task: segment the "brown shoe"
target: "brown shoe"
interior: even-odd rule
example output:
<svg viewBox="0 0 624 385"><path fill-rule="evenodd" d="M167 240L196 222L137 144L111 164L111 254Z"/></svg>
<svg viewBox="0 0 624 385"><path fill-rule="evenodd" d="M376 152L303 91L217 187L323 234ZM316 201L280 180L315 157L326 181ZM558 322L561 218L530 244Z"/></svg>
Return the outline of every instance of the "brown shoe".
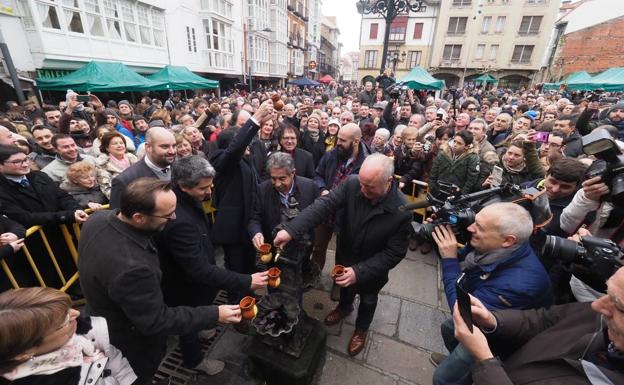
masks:
<svg viewBox="0 0 624 385"><path fill-rule="evenodd" d="M354 356L358 354L362 351L365 346L366 339L367 335L367 331L360 330L356 329L353 334L349 342L348 349L348 353L350 356Z"/></svg>
<svg viewBox="0 0 624 385"><path fill-rule="evenodd" d="M414 251L418 249L419 243L415 238L410 238L408 242L408 247L410 251Z"/></svg>
<svg viewBox="0 0 624 385"><path fill-rule="evenodd" d="M337 324L351 313L351 311L347 312L344 312L338 308L336 308L330 312L325 318L324 321L325 325L330 326L336 325Z"/></svg>

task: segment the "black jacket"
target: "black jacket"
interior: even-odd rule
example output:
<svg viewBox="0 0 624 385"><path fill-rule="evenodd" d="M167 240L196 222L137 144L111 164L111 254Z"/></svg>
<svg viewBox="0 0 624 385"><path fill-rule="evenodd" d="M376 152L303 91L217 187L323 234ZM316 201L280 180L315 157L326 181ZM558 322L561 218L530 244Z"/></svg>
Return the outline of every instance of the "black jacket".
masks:
<svg viewBox="0 0 624 385"><path fill-rule="evenodd" d="M150 177L157 178L157 175L149 167L145 162L145 159L143 158L125 170L120 174L113 178L112 183L110 199L110 208L115 209L120 207L120 201L121 195L127 185L139 178L146 177Z"/></svg>
<svg viewBox="0 0 624 385"><path fill-rule="evenodd" d="M22 187L0 175L0 212L26 227L37 225L43 225L74 222L74 212L80 208L78 202L66 192L61 189L48 175L39 171L33 171L26 176L31 186L27 188Z"/></svg>
<svg viewBox="0 0 624 385"><path fill-rule="evenodd" d="M251 277L218 267L215 262L213 247L210 237L211 226L205 214L201 204L189 195L174 187L173 190L177 196L176 219L168 222L164 230L155 235L155 240L159 253L161 270L163 271L162 286L166 303L170 306L186 305L191 306L207 305L211 304L219 289L242 291L249 289L251 285Z"/></svg>
<svg viewBox="0 0 624 385"><path fill-rule="evenodd" d="M567 137L565 141L565 145L564 154L568 157L572 157L576 158L584 154L582 146L582 137L576 130Z"/></svg>
<svg viewBox="0 0 624 385"><path fill-rule="evenodd" d="M281 211L282 205L280 201L279 193L274 189L270 180L268 180L259 185L258 190L255 196L252 215L248 227L250 238L259 232L263 234L265 240L270 240L274 238L273 230L281 221ZM313 203L315 199L319 196L319 190L313 180L299 176L295 176L294 180L293 195L299 204L298 208L301 211Z"/></svg>
<svg viewBox="0 0 624 385"><path fill-rule="evenodd" d="M410 224L412 216L411 212L402 212L397 209L406 202L405 196L398 190L396 182L393 182L387 194L375 205L361 193L358 177L352 175L327 195L318 199L291 221L283 224L285 230L295 238L299 238L304 233L322 223L333 214L341 217L336 220L341 223L337 232L336 262L343 265L353 267L356 273L358 287L375 290L380 290L388 280L388 272L401 261L406 254Z"/></svg>
<svg viewBox="0 0 624 385"><path fill-rule="evenodd" d="M338 157L337 148L334 149L324 154L315 171L314 180L321 192L324 190L330 190L332 186L334 177L338 167ZM366 156L370 155L370 151L366 145L362 142L360 142L358 155L351 170L351 174L358 174L361 166Z"/></svg>
<svg viewBox="0 0 624 385"><path fill-rule="evenodd" d="M313 158L314 167L316 168L319 164L320 160L325 153L326 148L325 143L325 135L323 132L319 132L319 137L316 142L311 139L309 133L306 129L301 136L300 147L305 150L311 153Z"/></svg>
<svg viewBox="0 0 624 385"><path fill-rule="evenodd" d="M315 170L313 158L311 153L303 149L299 148L295 148L293 156L296 173L299 176L311 179L314 178Z"/></svg>
<svg viewBox="0 0 624 385"><path fill-rule="evenodd" d="M19 239L25 236L25 227L3 215L0 215L0 234L8 233L12 233L16 235ZM14 254L14 250L9 244L5 244L7 245L0 246L0 260L7 258Z"/></svg>
<svg viewBox="0 0 624 385"><path fill-rule="evenodd" d="M217 211L212 236L214 242L220 244L233 244L241 242L248 242L246 227L251 214L252 198L258 183L258 178L251 160L244 158L245 150L259 130L260 126L254 123L250 118L245 125L239 129L234 138L227 148L217 150L211 157L210 162L217 172L214 182L215 186L214 201Z"/></svg>

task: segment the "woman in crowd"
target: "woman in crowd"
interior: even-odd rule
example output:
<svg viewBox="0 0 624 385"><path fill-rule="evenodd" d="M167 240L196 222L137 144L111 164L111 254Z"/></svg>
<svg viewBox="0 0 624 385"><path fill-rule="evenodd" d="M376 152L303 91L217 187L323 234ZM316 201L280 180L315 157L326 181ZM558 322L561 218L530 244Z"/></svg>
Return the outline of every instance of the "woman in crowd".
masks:
<svg viewBox="0 0 624 385"><path fill-rule="evenodd" d="M133 154L127 153L126 148L125 140L123 136L117 132L110 132L103 135L101 142L100 149L101 155L96 159L97 175L97 180L104 195L109 199L111 191L113 178L138 161L137 157Z"/></svg>
<svg viewBox="0 0 624 385"><path fill-rule="evenodd" d="M325 145L325 152L329 152L335 147L337 140L338 131L339 131L341 127L340 123L338 119L330 119L328 126L327 134L324 141Z"/></svg>
<svg viewBox="0 0 624 385"><path fill-rule="evenodd" d="M93 131L93 143L92 147L88 149L87 154L92 156L96 158L102 154L100 150L101 144L101 140L104 134L108 132L113 132L115 131L113 127L107 124L99 126L96 130ZM128 152L134 153L136 149L133 140L124 135L123 137L126 144L126 148Z"/></svg>
<svg viewBox="0 0 624 385"><path fill-rule="evenodd" d="M197 152L192 146L190 142L184 135L180 134L175 134L176 144L176 156L179 158L185 157L198 154Z"/></svg>
<svg viewBox="0 0 624 385"><path fill-rule="evenodd" d="M63 190L69 193L79 203L81 208L89 208L93 210L101 209L101 205L108 203L108 199L102 192L96 178L96 169L94 165L88 162L82 161L71 164L63 181L60 186Z"/></svg>
<svg viewBox="0 0 624 385"><path fill-rule="evenodd" d="M428 182L432 194L438 196L440 192L439 183L444 182L453 184L459 187L462 195L472 192L477 185L479 174L479 157L477 149L473 144L473 136L470 131L464 130L455 134L453 142L442 147L433 163L430 177Z"/></svg>
<svg viewBox="0 0 624 385"><path fill-rule="evenodd" d="M530 137L526 139L520 138L514 140L501 157L500 161L497 165L503 169L502 180L502 184L509 183L519 185L523 183L544 177L544 170L541 162L539 158L535 143ZM480 174L481 188L490 188L492 184L493 180L491 175L494 164L489 167L482 167Z"/></svg>
<svg viewBox="0 0 624 385"><path fill-rule="evenodd" d="M0 313L5 314L0 320L0 333L3 337L0 341L0 383L32 385L47 384L131 385L137 378L129 364L120 351L109 343L107 321L101 317L79 317L79 311L72 309L70 297L65 293L55 289L43 287L32 287L9 290L0 294Z"/></svg>
<svg viewBox="0 0 624 385"><path fill-rule="evenodd" d="M325 151L325 147L324 143L325 137L325 133L321 131L321 116L317 114L313 114L309 116L307 127L303 132L301 138L301 147L312 154L315 167L319 162Z"/></svg>

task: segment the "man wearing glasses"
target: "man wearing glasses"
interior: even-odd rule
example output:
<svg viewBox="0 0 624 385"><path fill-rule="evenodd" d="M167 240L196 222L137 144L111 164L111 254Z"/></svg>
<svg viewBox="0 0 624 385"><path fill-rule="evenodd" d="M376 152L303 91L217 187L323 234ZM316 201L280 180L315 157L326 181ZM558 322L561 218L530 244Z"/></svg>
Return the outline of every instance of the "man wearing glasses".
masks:
<svg viewBox="0 0 624 385"><path fill-rule="evenodd" d="M140 178L126 186L120 196L120 210L97 212L83 227L78 251L80 256L79 265L81 284L88 303L87 310L92 315L106 317L110 333L110 342L123 352L138 377L136 384L150 384L166 351L167 335L183 335L215 327L217 322L231 323L240 321L239 305L203 306L192 307L186 306L170 307L166 305L161 288L162 273L156 248L152 240L154 234L163 230L170 220L175 220L177 199L168 182L152 178Z"/></svg>
<svg viewBox="0 0 624 385"><path fill-rule="evenodd" d="M542 384L624 384L624 268L619 268L607 282L607 294L591 302L580 302L554 306L549 309L488 311L479 300L471 296L471 308L473 321L477 326L471 334L461 317L456 304L453 314L456 337L470 351L476 362L472 370L472 379L475 385L523 383ZM504 341L505 346L516 349L501 362L492 353L488 343Z"/></svg>

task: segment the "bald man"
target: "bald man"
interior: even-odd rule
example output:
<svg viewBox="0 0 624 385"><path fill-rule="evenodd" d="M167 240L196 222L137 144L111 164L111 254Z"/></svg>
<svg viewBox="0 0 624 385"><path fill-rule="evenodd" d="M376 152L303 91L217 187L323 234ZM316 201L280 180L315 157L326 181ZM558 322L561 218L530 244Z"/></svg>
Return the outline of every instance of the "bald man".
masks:
<svg viewBox="0 0 624 385"><path fill-rule="evenodd" d="M110 203L111 209L120 208L120 196L125 187L133 181L142 177L151 177L163 180L170 180L170 167L175 159L176 153L176 141L172 132L164 127L152 127L146 132L145 151L146 155L139 161L130 167L113 179L112 184Z"/></svg>
<svg viewBox="0 0 624 385"><path fill-rule="evenodd" d="M13 134L10 130L3 126L0 126L0 144L5 145L14 145L15 143L15 138L14 140Z"/></svg>
<svg viewBox="0 0 624 385"><path fill-rule="evenodd" d="M393 178L394 166L393 160L381 154L372 154L365 159L358 175L352 175L325 196L318 199L292 220L281 224L284 229L277 233L273 244L283 248L290 240L299 238L308 231L331 217L335 217L339 228L337 235L336 263L346 267L344 274L336 279L336 283L340 288L340 301L336 309L330 312L325 319L325 325L335 325L353 311L353 302L356 294L360 294L360 303L354 333L349 342L347 350L350 355L354 356L361 352L365 345L368 329L374 316L379 292L388 281L388 272L404 258L407 248L411 213L399 211L398 207L406 201L405 197L399 190Z"/></svg>

